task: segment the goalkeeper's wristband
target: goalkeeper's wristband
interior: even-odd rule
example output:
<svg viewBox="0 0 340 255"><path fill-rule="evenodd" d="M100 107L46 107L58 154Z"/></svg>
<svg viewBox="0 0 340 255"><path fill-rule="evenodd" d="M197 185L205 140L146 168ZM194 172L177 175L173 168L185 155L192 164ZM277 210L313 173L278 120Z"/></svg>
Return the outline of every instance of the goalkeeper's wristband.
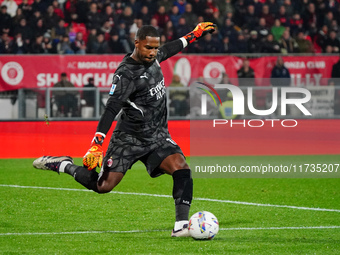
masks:
<svg viewBox="0 0 340 255"><path fill-rule="evenodd" d="M183 48L187 47L188 43L186 39L183 37L182 37L178 39L182 40L181 41L183 45Z"/></svg>

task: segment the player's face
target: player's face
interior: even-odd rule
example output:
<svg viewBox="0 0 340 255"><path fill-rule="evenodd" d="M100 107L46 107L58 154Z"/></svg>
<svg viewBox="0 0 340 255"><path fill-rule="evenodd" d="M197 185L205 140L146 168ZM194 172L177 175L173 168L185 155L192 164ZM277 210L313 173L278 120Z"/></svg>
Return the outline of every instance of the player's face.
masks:
<svg viewBox="0 0 340 255"><path fill-rule="evenodd" d="M156 57L160 43L160 37L155 37L147 36L145 40L137 40L135 41L136 53L137 60L143 63L150 63L154 61Z"/></svg>

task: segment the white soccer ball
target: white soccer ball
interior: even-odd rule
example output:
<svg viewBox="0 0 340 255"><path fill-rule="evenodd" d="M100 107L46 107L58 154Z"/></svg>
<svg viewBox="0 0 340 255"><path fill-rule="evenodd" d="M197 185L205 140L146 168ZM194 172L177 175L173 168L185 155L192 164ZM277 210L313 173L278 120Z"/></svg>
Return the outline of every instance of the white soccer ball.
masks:
<svg viewBox="0 0 340 255"><path fill-rule="evenodd" d="M211 213L207 211L200 211L192 215L192 216L189 221L189 232L191 236L195 239L211 239L215 237L219 230L219 224L217 218Z"/></svg>

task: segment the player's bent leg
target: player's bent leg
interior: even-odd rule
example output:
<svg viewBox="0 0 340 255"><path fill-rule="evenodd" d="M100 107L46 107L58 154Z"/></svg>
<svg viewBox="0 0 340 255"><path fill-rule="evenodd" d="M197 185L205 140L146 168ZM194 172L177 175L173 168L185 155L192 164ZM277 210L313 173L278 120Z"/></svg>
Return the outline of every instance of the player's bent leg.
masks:
<svg viewBox="0 0 340 255"><path fill-rule="evenodd" d="M59 173L64 172L74 177L74 179L88 189L94 191L98 193L105 193L109 192L121 181L123 177L123 173L107 172L103 172L100 176L95 169L91 170L81 166L74 165L72 157L66 156L55 157L51 156L44 156L34 160L33 165L36 168L44 170L50 170Z"/></svg>
<svg viewBox="0 0 340 255"><path fill-rule="evenodd" d="M79 166L73 164L69 164L65 166L65 172L73 176L77 182L81 184L85 187L98 193L107 193L111 191L122 179L124 177L123 173L115 172L110 172L102 171L99 175L95 169L89 171L87 168Z"/></svg>
<svg viewBox="0 0 340 255"><path fill-rule="evenodd" d="M111 191L114 187L118 185L121 180L123 179L124 175L123 173L119 172L107 172L105 171L101 173L97 183L97 186L99 193L106 193Z"/></svg>
<svg viewBox="0 0 340 255"><path fill-rule="evenodd" d="M98 192L97 183L98 177L98 173L94 170L89 171L88 169L80 166L74 165L71 157L65 156L56 157L50 156L43 156L33 161L33 166L36 168L46 170L50 170L54 171L58 173L63 172L73 176L75 180L81 184L88 189Z"/></svg>
<svg viewBox="0 0 340 255"><path fill-rule="evenodd" d="M174 228L172 232L172 237L185 237L189 236L188 225L190 205L191 205L193 190L193 181L191 177L191 171L184 158L182 154L174 154L169 156L161 163L160 168L173 177L173 197L175 201L176 216L176 220Z"/></svg>
<svg viewBox="0 0 340 255"><path fill-rule="evenodd" d="M99 193L98 187L97 186L98 174L96 170L95 169L91 170L88 170L88 169L84 167L71 164L68 164L65 168L65 173L69 174L69 175L73 176L76 181L88 189L96 192Z"/></svg>

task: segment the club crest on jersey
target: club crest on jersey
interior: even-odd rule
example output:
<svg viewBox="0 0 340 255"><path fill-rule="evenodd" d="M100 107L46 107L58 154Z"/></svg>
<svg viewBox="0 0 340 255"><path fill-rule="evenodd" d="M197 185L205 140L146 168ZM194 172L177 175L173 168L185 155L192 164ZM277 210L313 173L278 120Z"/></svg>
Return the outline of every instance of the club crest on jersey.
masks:
<svg viewBox="0 0 340 255"><path fill-rule="evenodd" d="M156 96L157 101L158 100L162 98L166 91L164 84L164 77L157 85L149 90L150 92L151 97Z"/></svg>

